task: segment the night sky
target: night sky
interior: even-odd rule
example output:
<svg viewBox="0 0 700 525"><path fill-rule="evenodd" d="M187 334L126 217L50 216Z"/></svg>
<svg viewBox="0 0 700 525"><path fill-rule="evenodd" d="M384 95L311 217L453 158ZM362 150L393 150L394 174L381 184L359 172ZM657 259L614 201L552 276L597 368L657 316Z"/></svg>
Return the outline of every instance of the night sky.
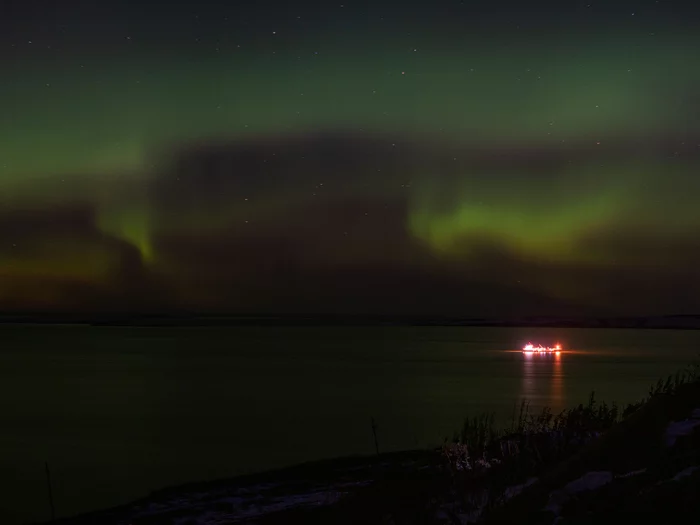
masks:
<svg viewBox="0 0 700 525"><path fill-rule="evenodd" d="M460 315L478 316L687 314L700 311L700 8L687 1L510 1L302 2L296 1L8 0L0 10L0 310L133 312L320 313Z"/></svg>

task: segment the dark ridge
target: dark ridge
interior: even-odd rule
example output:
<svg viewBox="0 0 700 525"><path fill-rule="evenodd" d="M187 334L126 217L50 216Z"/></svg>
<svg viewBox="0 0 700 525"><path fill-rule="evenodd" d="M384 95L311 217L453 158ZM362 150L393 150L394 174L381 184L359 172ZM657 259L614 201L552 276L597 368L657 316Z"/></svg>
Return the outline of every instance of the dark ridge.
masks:
<svg viewBox="0 0 700 525"><path fill-rule="evenodd" d="M279 316L267 314L232 315L194 315L185 313L145 314L119 313L82 314L78 313L64 314L34 312L30 313L10 313L0 314L0 324L36 324L59 325L72 324L98 326L161 326L165 327L190 326L345 326L452 326L495 327L534 327L594 328L665 329L700 329L700 315L675 315L640 317L595 317L585 318L538 316L510 318L490 318L356 315L287 315Z"/></svg>

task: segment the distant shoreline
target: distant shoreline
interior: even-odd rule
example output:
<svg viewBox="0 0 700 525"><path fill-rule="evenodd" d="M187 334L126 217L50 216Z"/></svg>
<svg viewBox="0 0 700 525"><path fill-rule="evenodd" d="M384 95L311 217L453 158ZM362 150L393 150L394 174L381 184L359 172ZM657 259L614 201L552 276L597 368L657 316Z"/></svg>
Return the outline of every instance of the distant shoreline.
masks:
<svg viewBox="0 0 700 525"><path fill-rule="evenodd" d="M433 317L423 316L301 315L278 316L266 315L225 316L221 315L139 315L123 314L91 315L70 314L62 315L40 313L36 314L0 314L0 325L62 325L148 327L227 327L250 326L276 326L283 327L302 326L306 327L319 326L334 327L388 326L500 327L505 328L521 327L542 328L607 328L630 329L674 329L695 330L700 329L700 315L679 315L632 317L593 317L583 318L539 316L504 318Z"/></svg>

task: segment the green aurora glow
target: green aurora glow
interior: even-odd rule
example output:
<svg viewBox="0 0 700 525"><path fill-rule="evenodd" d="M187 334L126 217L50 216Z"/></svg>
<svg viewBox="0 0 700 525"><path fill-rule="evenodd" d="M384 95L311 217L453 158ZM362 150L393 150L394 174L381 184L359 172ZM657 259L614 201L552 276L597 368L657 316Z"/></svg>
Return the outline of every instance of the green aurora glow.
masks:
<svg viewBox="0 0 700 525"><path fill-rule="evenodd" d="M139 253L146 271L176 280L181 261L164 247L172 239L286 235L302 245L310 261L313 242L322 242L359 263L378 258L359 205L355 226L339 225L332 235L316 224L323 206L292 235L284 225L295 215L301 217L321 201L329 210L348 199L406 203L399 211L403 229L387 230L385 238L406 235L405 246L415 243L439 261L471 261L486 241L503 247L520 262L608 268L637 261L596 238L638 238L653 251L660 239L675 238L685 247L700 231L700 212L695 204L700 125L695 91L700 84L700 68L691 59L700 53L698 38L692 32L629 26L616 34L605 33L594 38L548 34L522 42L478 35L447 42L433 34L368 33L356 44L347 44L347 35L321 35L299 42L269 35L237 45L232 41L202 50L169 52L135 38L104 61L86 52L38 51L25 44L15 60L7 60L0 95L8 103L0 129L0 187L3 211L63 209L78 205L94 209L94 235L125 242ZM371 137L392 153L373 154L339 182L328 173L346 168L326 159L305 173L291 174L277 183L255 186L254 191L222 190L221 200L193 195L190 206L172 205L154 187L167 176L174 144L225 141L240 145L269 143L271 153L280 145L324 130ZM120 250L76 233L71 242L21 236L9 226L0 253L4 285L0 284L0 299L17 293L17 279L40 275L111 285ZM346 250L333 235L354 237L354 248ZM319 260L338 260L329 246ZM403 147L409 160L400 160L394 150ZM664 264L684 264L680 256L665 260ZM551 282L533 287L551 292Z"/></svg>

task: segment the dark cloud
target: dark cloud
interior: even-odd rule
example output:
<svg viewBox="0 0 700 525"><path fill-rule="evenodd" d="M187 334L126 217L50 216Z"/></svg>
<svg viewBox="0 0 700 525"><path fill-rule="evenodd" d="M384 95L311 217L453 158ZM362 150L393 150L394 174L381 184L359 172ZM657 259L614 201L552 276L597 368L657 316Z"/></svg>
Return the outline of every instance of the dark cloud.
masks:
<svg viewBox="0 0 700 525"><path fill-rule="evenodd" d="M0 303L4 309L119 311L148 306L152 293L157 287L145 268L138 250L126 242L101 232L96 226L97 212L89 205L76 204L61 207L36 209L26 208L0 213L0 237L5 241L0 246Z"/></svg>
<svg viewBox="0 0 700 525"><path fill-rule="evenodd" d="M19 205L0 215L1 257L4 270L0 299L3 308L53 308L109 311L198 310L211 312L424 314L481 316L560 315L689 312L699 309L700 285L694 272L700 262L700 244L692 234L682 238L663 234L663 229L600 229L580 239L583 251L603 255L600 263L538 261L525 256L502 239L469 234L458 240L461 248L442 254L407 230L412 201L424 187L434 187L447 206L460 198L455 195L468 169L478 175L469 199L487 198L494 202L518 180L506 175L515 170L533 184L519 190L524 200L546 190L549 183L563 184L559 175L571 166L571 150L486 150L354 133L318 134L266 137L245 141L209 140L170 146L158 152L157 171L146 185L131 176L104 184L100 199L89 200L101 188L83 183L61 193L62 206L44 205L35 208ZM119 235L119 210L127 210L125 218L148 219L148 234L155 258L149 262L128 236ZM100 213L117 213L109 235L100 226ZM671 207L670 183L658 189L660 206ZM584 188L595 183L572 180L568 188ZM597 155L593 146L589 152L576 148L575 155ZM618 146L621 157L628 157L627 146ZM609 151L599 158L615 158Z"/></svg>

